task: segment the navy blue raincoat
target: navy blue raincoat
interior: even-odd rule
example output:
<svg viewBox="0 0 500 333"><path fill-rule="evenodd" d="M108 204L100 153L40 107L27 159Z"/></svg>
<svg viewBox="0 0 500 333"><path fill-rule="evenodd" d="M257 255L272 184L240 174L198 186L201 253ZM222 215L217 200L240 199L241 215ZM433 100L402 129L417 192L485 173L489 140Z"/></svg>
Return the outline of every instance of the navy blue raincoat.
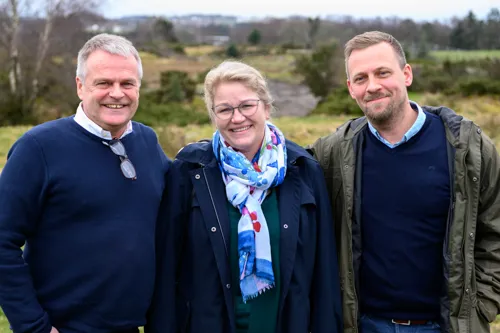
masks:
<svg viewBox="0 0 500 333"><path fill-rule="evenodd" d="M201 142L187 146L179 152L169 172L163 205L165 221L158 233L166 238L158 243L163 249L158 261L157 287L146 328L146 333L235 333L235 318L231 288L240 288L231 284L229 255L230 227L224 182L210 142ZM280 222L280 257L281 287L277 323L277 333L341 333L343 325L342 321L340 288L333 220L327 191L321 167L304 149L292 142L287 141L287 172L284 182L277 187Z"/></svg>

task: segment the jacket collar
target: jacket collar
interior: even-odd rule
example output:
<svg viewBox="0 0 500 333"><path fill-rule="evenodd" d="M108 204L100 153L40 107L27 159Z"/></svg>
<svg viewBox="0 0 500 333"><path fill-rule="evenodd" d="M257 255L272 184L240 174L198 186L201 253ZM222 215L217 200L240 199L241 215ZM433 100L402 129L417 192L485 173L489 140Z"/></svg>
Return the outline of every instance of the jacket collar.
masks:
<svg viewBox="0 0 500 333"><path fill-rule="evenodd" d="M461 127L466 119L462 116L456 114L456 112L449 108L442 106L438 107L426 106L422 106L423 110L432 114L434 114L440 117L445 125L449 130L455 139L458 139L460 135L460 131ZM338 129L342 129L345 125L344 132L344 140L350 140L357 134L366 127L368 122L365 116L357 118L350 121Z"/></svg>
<svg viewBox="0 0 500 333"><path fill-rule="evenodd" d="M447 128L448 128L455 138L459 138L460 133L460 129L463 123L464 117L457 114L452 110L448 108L443 106L439 107L423 106L423 110L428 112L432 114L438 115L442 120Z"/></svg>

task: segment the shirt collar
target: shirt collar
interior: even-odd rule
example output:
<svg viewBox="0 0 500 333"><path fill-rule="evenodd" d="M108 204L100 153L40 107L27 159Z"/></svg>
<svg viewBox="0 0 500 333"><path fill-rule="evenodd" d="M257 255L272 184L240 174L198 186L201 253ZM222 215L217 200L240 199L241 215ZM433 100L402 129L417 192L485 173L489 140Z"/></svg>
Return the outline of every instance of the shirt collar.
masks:
<svg viewBox="0 0 500 333"><path fill-rule="evenodd" d="M422 128L424 124L426 119L426 115L420 106L415 102L409 101L411 107L418 113L417 118L411 128L405 133L403 137L398 143L392 144L382 137L369 121L368 124L370 131L374 134L377 139L386 145L390 148L394 148L408 141L419 132Z"/></svg>
<svg viewBox="0 0 500 333"><path fill-rule="evenodd" d="M80 103L77 109L74 119L77 123L89 132L103 139L109 140L114 139L109 131L105 130L94 122L87 116L83 110L82 103ZM120 139L133 132L132 122L129 121L126 129L120 138Z"/></svg>

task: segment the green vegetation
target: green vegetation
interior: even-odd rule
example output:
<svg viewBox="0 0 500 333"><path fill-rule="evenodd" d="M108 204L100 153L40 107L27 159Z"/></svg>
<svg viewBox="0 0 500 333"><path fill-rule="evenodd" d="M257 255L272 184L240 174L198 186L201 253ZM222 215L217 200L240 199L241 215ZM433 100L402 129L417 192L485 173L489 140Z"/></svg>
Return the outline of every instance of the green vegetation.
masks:
<svg viewBox="0 0 500 333"><path fill-rule="evenodd" d="M438 60L442 61L446 60L455 61L463 61L485 59L489 58L492 59L500 59L500 50L463 50L459 51L445 50L438 51L431 51L430 56Z"/></svg>
<svg viewBox="0 0 500 333"><path fill-rule="evenodd" d="M19 126L15 127L0 127L0 171L3 166L6 160L8 152L13 143L25 132L31 127L28 126Z"/></svg>
<svg viewBox="0 0 500 333"><path fill-rule="evenodd" d="M337 43L329 43L320 46L309 55L301 55L296 58L295 73L302 77L304 82L309 88L312 93L322 101L325 99L332 90L345 84L339 79L344 76L344 72L341 60L339 48Z"/></svg>
<svg viewBox="0 0 500 333"><path fill-rule="evenodd" d="M240 51L239 51L237 46L234 44L230 44L228 48L226 50L226 56L230 58L239 58L241 55Z"/></svg>
<svg viewBox="0 0 500 333"><path fill-rule="evenodd" d="M363 114L357 103L353 100L349 94L347 87L342 87L334 90L322 101L318 105L310 114L313 115L317 115L321 114L326 115L343 115L347 114L355 116L362 116Z"/></svg>
<svg viewBox="0 0 500 333"><path fill-rule="evenodd" d="M500 58L482 58L484 59L464 60L459 60L453 61L448 59L441 61L417 61L413 63L413 72L414 78L410 90L416 92L440 93L450 96L483 96L487 95L492 96L500 96L500 86L498 82L500 79Z"/></svg>
<svg viewBox="0 0 500 333"><path fill-rule="evenodd" d="M248 42L252 45L258 45L260 42L262 38L260 31L257 29L253 29L251 33L249 34L247 38Z"/></svg>
<svg viewBox="0 0 500 333"><path fill-rule="evenodd" d="M445 105L454 109L462 115L475 121L494 141L500 151L500 101L487 97L465 98L460 99L434 94L411 93L409 98L423 105ZM312 115L303 118L291 117L282 117L273 119L274 123L281 128L286 137L304 146L313 142L318 138L334 131L340 125L354 116L341 112L324 114L316 110ZM170 124L153 125L158 135L161 145L169 157L173 157L183 146L201 139L211 138L214 130L208 119L202 101L198 97L195 101L199 108L195 113L206 119L198 124L185 123L179 119L171 118ZM7 153L11 146L29 127L0 127L0 169L5 163ZM178 110L171 113L172 118L182 112ZM136 119L140 119L141 111L138 111ZM325 103L329 103L330 99L326 99ZM351 101L351 107L356 104ZM342 95L335 95L340 99ZM149 120L154 123L154 119ZM321 104L318 109L322 108ZM346 104L348 99L345 99ZM356 109L359 114L359 109Z"/></svg>
<svg viewBox="0 0 500 333"><path fill-rule="evenodd" d="M0 333L12 333L12 330L11 332L10 327L6 317L4 315L2 310L0 308Z"/></svg>

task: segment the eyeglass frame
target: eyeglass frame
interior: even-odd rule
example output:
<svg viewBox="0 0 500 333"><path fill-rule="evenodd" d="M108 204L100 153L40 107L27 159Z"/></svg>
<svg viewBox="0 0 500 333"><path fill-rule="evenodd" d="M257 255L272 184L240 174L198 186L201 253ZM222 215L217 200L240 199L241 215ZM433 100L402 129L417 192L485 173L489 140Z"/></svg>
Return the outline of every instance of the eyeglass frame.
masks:
<svg viewBox="0 0 500 333"><path fill-rule="evenodd" d="M216 106L212 107L212 111L217 118L221 120L229 120L233 118L234 116L235 109L239 109L237 110L245 117L250 117L254 115L258 109L259 105L259 103L263 100L259 99L249 99L242 101L238 106L234 107L232 105L225 103L220 104ZM215 110L217 106L225 106L229 109L231 109L231 113L229 117L225 118L221 118ZM246 114L241 111L240 107L244 105L244 103L251 102L256 102L255 108L252 114Z"/></svg>
<svg viewBox="0 0 500 333"><path fill-rule="evenodd" d="M109 141L102 141L103 144L109 147L114 154L119 157L121 162L120 167L122 173L127 179L136 180L137 178L137 174L134 165L128 157L125 147L122 142L118 139L113 139ZM120 153L120 149L122 152L124 153Z"/></svg>

